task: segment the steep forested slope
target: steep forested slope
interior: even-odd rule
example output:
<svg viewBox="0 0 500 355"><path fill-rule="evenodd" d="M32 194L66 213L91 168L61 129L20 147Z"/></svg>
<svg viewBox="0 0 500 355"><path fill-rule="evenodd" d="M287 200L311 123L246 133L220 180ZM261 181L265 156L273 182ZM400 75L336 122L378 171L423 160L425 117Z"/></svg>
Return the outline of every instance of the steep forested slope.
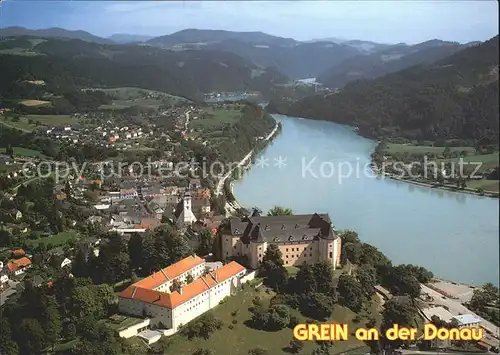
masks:
<svg viewBox="0 0 500 355"><path fill-rule="evenodd" d="M342 88L348 83L356 80L365 79L372 79L416 65L423 64L428 64L439 60L451 55L460 50L465 48L465 45L461 45L457 43L433 40L410 46L404 44L391 46L383 50L367 55L360 55L350 58L330 67L330 68L319 76L318 80L327 86L334 88Z"/></svg>
<svg viewBox="0 0 500 355"><path fill-rule="evenodd" d="M274 71L259 68L237 55L221 51L189 51L175 52L147 46L125 45L105 45L85 42L80 40L40 39L18 37L13 39L8 38L0 41L0 93L3 97L18 98L28 97L25 90L35 90L33 87L25 84L26 80L45 80L48 90L55 93L76 88L133 86L162 91L181 96L196 98L203 92L211 91L266 90L276 82L282 82L287 80L284 76Z"/></svg>
<svg viewBox="0 0 500 355"><path fill-rule="evenodd" d="M459 138L479 140L492 143L498 141L498 117L499 113L498 94L498 36L482 44L465 49L431 65L412 67L377 79L354 82L347 85L340 93L305 98L285 108L280 108L280 112L311 118L328 120L358 126L362 134L373 137L390 136L399 136L415 139L442 139ZM276 110L279 106L272 102L271 108Z"/></svg>

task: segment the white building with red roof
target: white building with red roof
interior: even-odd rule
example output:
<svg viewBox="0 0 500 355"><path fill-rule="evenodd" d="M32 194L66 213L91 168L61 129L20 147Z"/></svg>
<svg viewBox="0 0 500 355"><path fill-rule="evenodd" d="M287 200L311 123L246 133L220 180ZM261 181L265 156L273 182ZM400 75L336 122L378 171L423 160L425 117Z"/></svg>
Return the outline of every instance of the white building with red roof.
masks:
<svg viewBox="0 0 500 355"><path fill-rule="evenodd" d="M118 305L120 313L152 319L150 324L154 324L169 331L169 335L177 332L180 326L186 324L195 318L218 305L224 298L231 295L241 286L241 279L246 273L245 267L233 261L211 272L206 272L206 261L197 256L189 256L174 264L130 286L120 293ZM171 289L175 280L182 286L177 290ZM138 334L128 333L127 337ZM189 279L193 280L188 283Z"/></svg>

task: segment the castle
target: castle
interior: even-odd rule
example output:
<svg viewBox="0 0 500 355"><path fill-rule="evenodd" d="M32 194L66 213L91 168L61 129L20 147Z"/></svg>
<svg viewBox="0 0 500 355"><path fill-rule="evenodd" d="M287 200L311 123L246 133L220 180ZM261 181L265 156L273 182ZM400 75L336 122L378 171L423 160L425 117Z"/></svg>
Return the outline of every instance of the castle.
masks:
<svg viewBox="0 0 500 355"><path fill-rule="evenodd" d="M262 260L268 246L272 243L277 244L281 252L285 267L290 266L299 266L306 262L312 264L321 261L327 261L331 263L334 269L340 264L341 248L341 238L334 232L330 218L327 214L313 214L275 216L254 216L240 218L236 217L230 218L228 228L221 230L221 245L222 257L224 261L236 257L247 256L250 268L257 269Z"/></svg>

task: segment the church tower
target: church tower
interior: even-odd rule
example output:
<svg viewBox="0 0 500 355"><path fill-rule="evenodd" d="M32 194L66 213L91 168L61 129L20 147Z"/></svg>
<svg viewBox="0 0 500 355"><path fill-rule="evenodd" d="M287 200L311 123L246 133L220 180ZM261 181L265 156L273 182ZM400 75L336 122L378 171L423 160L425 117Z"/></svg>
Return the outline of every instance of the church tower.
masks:
<svg viewBox="0 0 500 355"><path fill-rule="evenodd" d="M183 196L182 203L182 211L179 216L177 220L177 225L180 229L181 228L185 226L190 225L195 222L196 222L197 218L194 215L192 211L192 201L191 196L188 192Z"/></svg>

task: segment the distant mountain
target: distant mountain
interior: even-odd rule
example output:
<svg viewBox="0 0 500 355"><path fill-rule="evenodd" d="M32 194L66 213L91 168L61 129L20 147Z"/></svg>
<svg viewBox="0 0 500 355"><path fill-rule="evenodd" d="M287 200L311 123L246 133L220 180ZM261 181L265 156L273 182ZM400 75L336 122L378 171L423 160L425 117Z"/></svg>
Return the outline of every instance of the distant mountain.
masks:
<svg viewBox="0 0 500 355"><path fill-rule="evenodd" d="M348 59L334 65L320 75L317 80L329 87L337 88L341 88L351 81L363 79L372 79L416 65L427 63L431 63L446 57L466 47L467 46L454 42L448 42L437 40L432 40L411 46L406 44L399 44L388 46L386 48L367 55L359 55Z"/></svg>
<svg viewBox="0 0 500 355"><path fill-rule="evenodd" d="M342 44L350 46L357 49L362 52L365 53L369 54L373 53L389 48L394 45L388 44L378 43L369 41L357 40L349 40L347 41L341 42Z"/></svg>
<svg viewBox="0 0 500 355"><path fill-rule="evenodd" d="M464 139L480 141L484 144L498 144L499 134L498 40L497 36L479 45L468 47L434 63L415 66L372 80L362 80L350 83L338 93L308 97L286 106L271 102L271 107L280 112L302 117L334 121L340 123L358 126L361 134L375 138L398 136L418 140Z"/></svg>
<svg viewBox="0 0 500 355"><path fill-rule="evenodd" d="M231 40L235 40L247 43L274 45L293 45L297 43L294 39L278 37L261 32L237 32L220 30L186 29L172 34L154 38L148 41L148 44L166 48L177 46L200 43L198 44L205 43L206 44Z"/></svg>
<svg viewBox="0 0 500 355"><path fill-rule="evenodd" d="M79 39L88 42L103 44L110 44L114 43L111 40L96 36L84 31L78 30L74 31L70 30L66 30L61 28L52 28L36 30L19 27L8 27L4 28L0 28L0 38L3 37L30 36L36 37L51 38L58 38Z"/></svg>
<svg viewBox="0 0 500 355"><path fill-rule="evenodd" d="M302 42L306 43L323 42L330 42L339 44L347 41L349 40L343 39L342 39L334 37L329 37L327 38L315 39L304 41Z"/></svg>
<svg viewBox="0 0 500 355"><path fill-rule="evenodd" d="M274 70L260 68L235 54L216 50L175 52L149 46L123 45L111 45L91 43L80 40L57 39L53 38L40 41L33 37L0 38L0 96L7 98L31 97L29 93L33 86L26 87L26 80L45 80L47 89L56 92L92 87L138 87L160 91L193 99L201 98L203 92L224 91L242 91L251 90L260 91L265 95L275 84L288 82L288 78Z"/></svg>
<svg viewBox="0 0 500 355"><path fill-rule="evenodd" d="M350 46L328 42L321 42L305 43L296 41L292 39L273 36L260 32L239 32L204 30L184 30L171 35L154 38L146 43L159 47L176 50L198 49L221 50L233 53L246 59L263 68L273 67L292 79L315 77L331 66L345 59L358 55L360 51Z"/></svg>
<svg viewBox="0 0 500 355"><path fill-rule="evenodd" d="M114 42L121 44L145 42L155 37L153 36L142 35L124 34L113 34L112 36L108 37L108 39Z"/></svg>

